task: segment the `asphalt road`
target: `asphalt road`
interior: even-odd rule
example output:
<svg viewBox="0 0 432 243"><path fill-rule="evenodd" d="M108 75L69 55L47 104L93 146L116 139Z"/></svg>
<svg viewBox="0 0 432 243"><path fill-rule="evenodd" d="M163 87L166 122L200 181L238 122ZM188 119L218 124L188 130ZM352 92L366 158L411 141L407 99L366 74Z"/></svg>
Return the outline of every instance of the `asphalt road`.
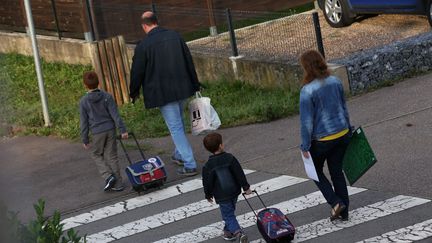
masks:
<svg viewBox="0 0 432 243"><path fill-rule="evenodd" d="M299 120L298 116L263 124L257 124L220 130L224 137L226 150L236 155L245 169L251 170L248 178L252 184L262 183L256 186L268 205L276 205L286 213L298 229L296 241L321 242L357 242L402 228L401 240L408 236L421 242L430 242L432 219L431 163L432 157L430 150L432 143L432 73L349 99L348 105L353 125L363 126L379 161L353 186L351 200L351 219L345 223L338 222L334 224L328 221L329 208L323 201L314 184L305 175L299 152ZM12 211L18 211L21 219L26 221L34 216L31 206L40 197L47 200L47 213L51 214L56 209L62 212L67 226L74 227L82 233L87 233L91 242L104 242L116 239L120 242L196 242L200 241L223 242L219 236L221 227L219 211L215 207L201 201L203 197L200 176L184 179L174 174L176 167L169 160L172 144L169 137L150 139L143 141L150 149L146 151L149 155L160 154L167 164L169 182L160 190L154 190L140 196L128 190L120 193L105 193L101 191L102 183L90 158L82 149L80 144L49 137L19 137L4 139L0 142L2 199ZM251 241L260 238L250 211L244 202L239 202L237 214ZM204 162L208 155L201 146L201 137L190 137L198 161ZM122 168L127 164L122 155ZM258 200L253 199L254 205L259 206Z"/></svg>

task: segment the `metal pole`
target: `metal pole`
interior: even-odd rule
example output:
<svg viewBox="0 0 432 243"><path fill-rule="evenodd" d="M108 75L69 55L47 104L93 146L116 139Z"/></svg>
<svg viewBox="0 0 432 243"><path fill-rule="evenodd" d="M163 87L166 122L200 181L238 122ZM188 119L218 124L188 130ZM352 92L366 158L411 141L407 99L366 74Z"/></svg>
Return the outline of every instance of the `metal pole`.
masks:
<svg viewBox="0 0 432 243"><path fill-rule="evenodd" d="M316 37L318 50L322 55L324 58L325 56L325 55L323 43L321 32L320 24L318 14L319 13L316 12L312 13L313 17L313 22L314 24Z"/></svg>
<svg viewBox="0 0 432 243"><path fill-rule="evenodd" d="M216 36L217 34L217 30L215 18L214 14L213 5L213 1L211 0L207 0L207 3L209 15L210 31L210 36Z"/></svg>
<svg viewBox="0 0 432 243"><path fill-rule="evenodd" d="M157 14L156 5L152 2L151 4L152 12L156 15Z"/></svg>
<svg viewBox="0 0 432 243"><path fill-rule="evenodd" d="M35 67L37 75L39 88L41 99L45 124L45 126L50 126L51 124L48 111L48 107L47 100L44 87L44 83L40 61L39 53L34 27L33 19L31 9L30 0L24 0L25 7L27 19L29 33L30 35L32 45L34 57Z"/></svg>
<svg viewBox="0 0 432 243"><path fill-rule="evenodd" d="M154 15L156 15L158 23L158 25L161 25L161 19L159 17L157 13L158 13L157 10L156 6L152 1L151 6L151 8Z"/></svg>
<svg viewBox="0 0 432 243"><path fill-rule="evenodd" d="M88 41L94 41L95 39L95 29L94 27L92 14L91 9L91 5L90 0L86 0L86 12L88 21L90 25L90 40Z"/></svg>
<svg viewBox="0 0 432 243"><path fill-rule="evenodd" d="M100 40L97 26L96 17L94 11L94 9L93 0L88 0L88 6L91 22L91 26L93 34L94 40Z"/></svg>
<svg viewBox="0 0 432 243"><path fill-rule="evenodd" d="M232 52L234 57L238 56L238 52L236 40L235 33L232 23L232 21L231 12L229 8L227 9L226 10L227 18L229 31L230 35L230 41L232 49Z"/></svg>
<svg viewBox="0 0 432 243"><path fill-rule="evenodd" d="M62 36L60 30L58 18L55 2L55 0L51 0L51 4L54 16L55 23L57 32L58 34L59 40L61 40Z"/></svg>

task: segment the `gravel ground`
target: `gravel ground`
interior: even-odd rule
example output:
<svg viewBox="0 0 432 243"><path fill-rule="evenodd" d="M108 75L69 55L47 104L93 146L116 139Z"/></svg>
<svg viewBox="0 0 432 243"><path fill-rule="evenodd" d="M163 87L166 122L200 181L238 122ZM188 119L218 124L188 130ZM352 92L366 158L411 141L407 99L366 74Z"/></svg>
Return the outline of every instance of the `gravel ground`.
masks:
<svg viewBox="0 0 432 243"><path fill-rule="evenodd" d="M364 18L348 27L342 28L333 28L328 25L320 12L321 30L327 59L332 60L347 56L355 52L388 44L395 41L430 31L431 29L425 16L405 15L379 15L374 17ZM296 62L300 54L307 49L316 48L312 18L310 13L306 13L288 17L241 29L236 30L236 35L239 53L251 59L260 59L264 58L270 61L291 61ZM202 53L219 56L230 56L231 52L230 40L227 33L222 33L215 37L209 37L190 42L188 43L192 52Z"/></svg>

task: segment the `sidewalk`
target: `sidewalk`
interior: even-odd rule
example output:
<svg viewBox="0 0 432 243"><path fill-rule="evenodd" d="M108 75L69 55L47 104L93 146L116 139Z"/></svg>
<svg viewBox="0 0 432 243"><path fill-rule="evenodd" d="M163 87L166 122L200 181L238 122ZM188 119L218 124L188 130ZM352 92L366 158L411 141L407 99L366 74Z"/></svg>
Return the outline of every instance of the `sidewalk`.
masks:
<svg viewBox="0 0 432 243"><path fill-rule="evenodd" d="M363 126L378 159L377 164L357 182L356 186L376 190L416 196L432 199L430 184L432 176L432 120L432 74L406 80L398 84L350 99L348 105L353 126ZM94 164L87 152L81 148L81 144L50 137L18 137L0 140L0 182L2 186L1 197L11 211L19 211L19 218L26 222L35 215L32 205L40 198L46 199L46 213L51 215L55 209L65 213L84 207L110 201L115 201L122 197L132 197L136 195L128 189L119 193L106 193L102 192L103 182L99 177ZM298 115L269 123L244 126L219 130L224 137L225 148L239 159L244 168L279 174L306 177L301 160L298 145L300 141ZM160 155L167 165L168 175L168 183L176 183L183 179L174 173L177 167L169 160L173 147L170 137L143 140L145 147L151 147L150 151L146 151L147 156ZM198 162L201 166L208 156L202 145L202 137L189 136ZM123 153L119 148L122 170L126 167L127 163Z"/></svg>

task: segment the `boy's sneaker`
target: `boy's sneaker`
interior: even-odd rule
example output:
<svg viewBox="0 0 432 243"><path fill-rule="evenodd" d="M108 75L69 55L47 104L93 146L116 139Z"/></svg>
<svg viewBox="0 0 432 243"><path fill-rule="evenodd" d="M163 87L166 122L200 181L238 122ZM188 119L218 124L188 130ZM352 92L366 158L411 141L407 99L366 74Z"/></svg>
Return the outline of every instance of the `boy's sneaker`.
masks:
<svg viewBox="0 0 432 243"><path fill-rule="evenodd" d="M110 175L106 180L105 186L104 187L104 191L106 191L110 189L114 186L116 180L114 176L112 175Z"/></svg>
<svg viewBox="0 0 432 243"><path fill-rule="evenodd" d="M180 166L184 166L184 161L180 159L178 159L173 156L172 155L171 159L174 163Z"/></svg>
<svg viewBox="0 0 432 243"><path fill-rule="evenodd" d="M119 185L115 185L110 189L113 191L119 191L117 192L122 191L123 191L125 187L123 186L125 185L120 184Z"/></svg>
<svg viewBox="0 0 432 243"><path fill-rule="evenodd" d="M240 232L235 235L237 240L237 242L243 243L247 243L249 242L248 240L248 236L242 232Z"/></svg>
<svg viewBox="0 0 432 243"><path fill-rule="evenodd" d="M187 176L194 176L198 174L197 169L195 168L191 169L183 167L177 170L177 174Z"/></svg>
<svg viewBox="0 0 432 243"><path fill-rule="evenodd" d="M237 239L237 237L235 235L228 231L224 230L223 239L227 241L233 241Z"/></svg>

